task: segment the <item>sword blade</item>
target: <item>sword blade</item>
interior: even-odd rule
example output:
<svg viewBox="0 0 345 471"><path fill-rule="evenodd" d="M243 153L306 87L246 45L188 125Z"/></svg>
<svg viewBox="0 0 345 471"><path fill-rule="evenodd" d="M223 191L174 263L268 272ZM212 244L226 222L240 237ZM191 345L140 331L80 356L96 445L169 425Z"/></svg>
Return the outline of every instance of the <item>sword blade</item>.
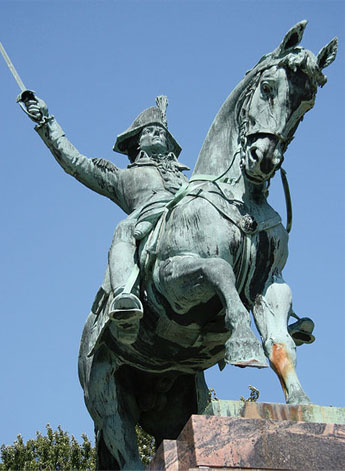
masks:
<svg viewBox="0 0 345 471"><path fill-rule="evenodd" d="M27 89L24 84L16 70L12 62L6 52L1 42L0 43L0 51L10 70L13 76L22 92L26 90L28 90Z"/></svg>

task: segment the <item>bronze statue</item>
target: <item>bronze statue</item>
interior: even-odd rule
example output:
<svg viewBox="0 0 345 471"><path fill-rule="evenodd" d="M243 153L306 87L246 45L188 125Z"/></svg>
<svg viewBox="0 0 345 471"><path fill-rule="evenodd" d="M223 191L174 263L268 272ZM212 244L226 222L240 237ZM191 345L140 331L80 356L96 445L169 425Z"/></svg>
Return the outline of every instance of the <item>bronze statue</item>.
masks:
<svg viewBox="0 0 345 471"><path fill-rule="evenodd" d="M266 55L249 71L223 104L212 124L199 155L193 175L189 182L182 172L187 168L177 160L181 149L167 127L165 113L167 102L165 97L158 97L157 106L144 111L124 133L118 136L114 149L128 155L131 164L124 171L102 159L89 159L81 155L68 139L43 102L35 96L21 97L31 118L37 122L36 130L64 170L95 191L108 197L130 215L116 228L104 282L97 294L83 332L79 358L79 375L88 409L95 423L99 469L143 469L137 450L134 426L138 423L160 443L165 438L176 438L191 414L203 412L208 394L202 371L218 363L221 369L228 363L237 366L265 367L267 358L278 376L289 404L304 404L309 402L295 371L296 345L313 341L311 320L303 318L288 327L289 317L297 317L292 308L291 292L282 275L287 256L288 231L282 225L280 217L267 202L268 182L281 167L286 149L305 113L313 107L318 86L323 86L327 80L322 70L336 58L337 40L333 40L316 55L299 46L306 24L303 20L289 31L277 49ZM251 331L250 311L261 335L262 345ZM286 179L281 171L287 194Z"/></svg>

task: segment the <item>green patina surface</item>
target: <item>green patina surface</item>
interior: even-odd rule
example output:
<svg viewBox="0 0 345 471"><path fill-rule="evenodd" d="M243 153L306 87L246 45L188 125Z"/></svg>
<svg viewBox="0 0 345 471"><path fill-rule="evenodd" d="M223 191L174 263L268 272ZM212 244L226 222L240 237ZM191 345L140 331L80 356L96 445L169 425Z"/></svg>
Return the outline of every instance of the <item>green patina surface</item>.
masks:
<svg viewBox="0 0 345 471"><path fill-rule="evenodd" d="M95 423L98 469L144 469L137 450L135 427L138 423L160 443L163 439L177 437L190 416L204 410L209 395L202 371L218 363L221 369L228 363L240 367L266 368L268 358L280 380L289 406L230 401L212 402L207 410L209 414L239 417L336 423L345 423L345 414L342 409L313 406L304 391L296 374L296 346L313 341L313 320L298 317L292 309L292 293L282 274L288 255L288 236L279 216L267 201L269 183L284 160L284 154L306 112L313 107L318 86L327 83L322 70L334 61L337 50L337 39L332 40L316 56L300 45L307 22L302 20L289 30L277 48L264 56L244 77L225 101L214 119L200 152L191 180L182 172L189 168L178 160L181 148L167 127L166 115L167 97L157 96L156 105L141 112L127 130L118 136L113 150L128 156L128 168L120 168L105 159L86 157L71 143L43 100L26 90L18 75L13 73L22 91L19 98L24 110L36 124L35 129L62 168L86 187L110 199L128 215L115 229L103 284L98 291L83 332L79 355L79 375L87 407ZM261 343L252 331L250 310L261 337ZM289 325L289 317L297 317L297 321ZM289 214L287 230L292 226Z"/></svg>
<svg viewBox="0 0 345 471"><path fill-rule="evenodd" d="M300 421L316 423L345 424L345 407L330 407L313 404L305 405L288 405L276 403L266 403L226 400L212 400L205 410L204 415L224 416L238 418L238 417L249 418L258 418L274 420L281 420Z"/></svg>

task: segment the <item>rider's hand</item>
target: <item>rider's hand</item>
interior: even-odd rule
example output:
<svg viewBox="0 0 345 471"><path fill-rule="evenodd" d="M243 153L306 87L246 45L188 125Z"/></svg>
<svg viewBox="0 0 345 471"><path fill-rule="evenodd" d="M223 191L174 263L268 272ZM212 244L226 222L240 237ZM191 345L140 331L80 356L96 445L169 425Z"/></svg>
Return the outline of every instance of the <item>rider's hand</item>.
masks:
<svg viewBox="0 0 345 471"><path fill-rule="evenodd" d="M33 98L35 99L30 99L26 101L24 103L27 110L30 115L31 119L36 122L41 122L44 117L48 117L49 115L48 109L46 103L41 99L37 97Z"/></svg>

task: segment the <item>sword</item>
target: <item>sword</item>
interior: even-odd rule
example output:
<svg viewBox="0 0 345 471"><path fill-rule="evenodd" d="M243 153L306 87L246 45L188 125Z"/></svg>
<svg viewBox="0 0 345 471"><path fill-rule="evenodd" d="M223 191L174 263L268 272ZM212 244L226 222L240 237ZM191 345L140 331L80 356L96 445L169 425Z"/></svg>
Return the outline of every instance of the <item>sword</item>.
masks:
<svg viewBox="0 0 345 471"><path fill-rule="evenodd" d="M37 100L33 91L28 89L24 84L13 64L6 52L1 42L0 43L0 51L11 72L21 91L16 100L19 104L24 112L31 118L37 121L37 117L28 112L25 107L22 103L24 104L30 100Z"/></svg>

